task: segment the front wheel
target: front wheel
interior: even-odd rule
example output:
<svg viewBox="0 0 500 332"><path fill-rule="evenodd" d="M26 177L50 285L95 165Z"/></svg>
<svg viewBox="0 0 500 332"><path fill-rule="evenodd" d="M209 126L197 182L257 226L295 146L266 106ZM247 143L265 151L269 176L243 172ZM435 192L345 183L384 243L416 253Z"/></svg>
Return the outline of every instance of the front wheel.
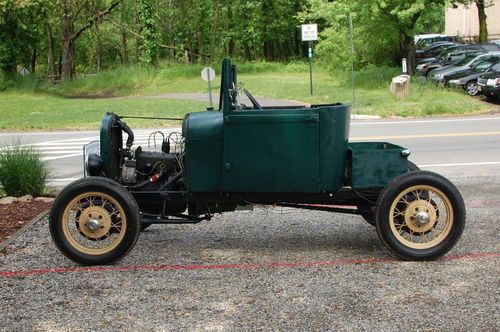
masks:
<svg viewBox="0 0 500 332"><path fill-rule="evenodd" d="M89 177L74 182L67 186L57 197L51 210L49 225L52 238L59 250L70 259L80 264L87 265L97 265L108 264L118 260L126 255L134 247L140 232L140 212L134 197L124 188L117 183L106 178Z"/></svg>
<svg viewBox="0 0 500 332"><path fill-rule="evenodd" d="M458 241L463 231L465 224L465 207L463 199L459 192L453 184L445 178L438 174L426 171L416 171L404 174L392 180L382 191L375 206L375 219L376 229L380 239L389 250L401 258L407 260L432 260L438 258L448 252Z"/></svg>
<svg viewBox="0 0 500 332"><path fill-rule="evenodd" d="M469 81L471 82L467 82L465 86L465 90L469 96L474 96L478 95L479 91L478 89L477 82L473 81Z"/></svg>

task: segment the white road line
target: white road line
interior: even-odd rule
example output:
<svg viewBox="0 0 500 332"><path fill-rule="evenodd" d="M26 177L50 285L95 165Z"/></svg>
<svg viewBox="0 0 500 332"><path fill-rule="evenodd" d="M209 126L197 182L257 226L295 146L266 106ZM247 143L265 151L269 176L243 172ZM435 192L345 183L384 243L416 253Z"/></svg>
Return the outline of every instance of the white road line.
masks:
<svg viewBox="0 0 500 332"><path fill-rule="evenodd" d="M491 162L485 162L465 163L458 163L438 164L433 164L421 165L417 165L420 167L445 167L464 166L472 166L491 165L500 165L500 161L493 161Z"/></svg>
<svg viewBox="0 0 500 332"><path fill-rule="evenodd" d="M489 117L487 118L473 118L451 119L421 120L391 121L384 121L362 122L361 123L355 122L350 124L354 126L373 125L382 125L399 124L434 123L455 122L459 122L482 121L500 121L500 117Z"/></svg>
<svg viewBox="0 0 500 332"><path fill-rule="evenodd" d="M84 155L83 154L82 152L79 153L71 154L59 156L53 157L43 157L42 159L45 161L55 160L60 159L72 157Z"/></svg>

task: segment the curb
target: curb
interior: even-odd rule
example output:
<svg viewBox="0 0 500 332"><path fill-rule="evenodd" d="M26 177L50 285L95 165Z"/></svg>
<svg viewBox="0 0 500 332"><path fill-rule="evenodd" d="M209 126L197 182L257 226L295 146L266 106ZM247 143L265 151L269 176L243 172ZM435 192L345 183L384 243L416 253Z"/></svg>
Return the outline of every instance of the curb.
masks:
<svg viewBox="0 0 500 332"><path fill-rule="evenodd" d="M29 228L35 224L39 221L49 213L50 209L48 209L42 212L14 233L12 236L2 243L0 243L0 252L1 252L6 248L13 242L18 238Z"/></svg>
<svg viewBox="0 0 500 332"><path fill-rule="evenodd" d="M351 120L369 120L380 119L383 117L376 115L371 115L355 114L351 114Z"/></svg>

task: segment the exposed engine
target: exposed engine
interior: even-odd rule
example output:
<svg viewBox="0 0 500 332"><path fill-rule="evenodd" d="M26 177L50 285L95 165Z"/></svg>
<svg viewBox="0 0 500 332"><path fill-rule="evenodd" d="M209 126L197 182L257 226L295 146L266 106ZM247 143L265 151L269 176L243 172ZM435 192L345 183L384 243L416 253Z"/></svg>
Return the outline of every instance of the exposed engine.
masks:
<svg viewBox="0 0 500 332"><path fill-rule="evenodd" d="M120 174L120 179L122 183L128 186L132 189L137 189L154 184L168 183L169 178L181 172L182 168L183 146L182 137L179 133L173 133L166 137L162 133L157 131L151 134L148 140L148 147L144 149L140 146L136 148L125 148L123 151L123 156ZM161 144L161 149L159 152L156 144L150 144L151 136L159 133L162 135ZM161 188L165 190L170 188Z"/></svg>
<svg viewBox="0 0 500 332"><path fill-rule="evenodd" d="M127 187L132 191L170 191L185 190L185 185L183 179L183 168L184 142L181 133L174 132L167 135L160 131L154 131L148 136L147 147L134 146L134 135L131 129L116 115L112 113L108 113L103 122L101 129L100 151L85 151L85 163L86 175L107 177L116 181ZM186 209L186 205L162 207L160 202L142 202L143 209L152 213L171 212L181 212ZM128 135L124 146L123 142L123 132Z"/></svg>

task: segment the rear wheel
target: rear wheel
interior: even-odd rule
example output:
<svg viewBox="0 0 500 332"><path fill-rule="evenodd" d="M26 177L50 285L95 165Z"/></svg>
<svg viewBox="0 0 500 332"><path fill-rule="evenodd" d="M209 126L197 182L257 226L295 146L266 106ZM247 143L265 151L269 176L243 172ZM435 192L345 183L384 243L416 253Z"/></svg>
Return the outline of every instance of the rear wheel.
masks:
<svg viewBox="0 0 500 332"><path fill-rule="evenodd" d="M75 262L85 265L99 265L111 263L123 257L132 249L136 242L140 231L140 214L136 201L128 191L115 182L106 178L89 177L74 182L66 187L57 197L51 210L49 225L53 240L61 252Z"/></svg>
<svg viewBox="0 0 500 332"><path fill-rule="evenodd" d="M374 210L375 210L374 206L357 206L357 210L359 211L359 215L365 219L365 221L369 223L370 225L375 226L375 221ZM408 172L417 171L421 169L414 163L410 161L408 161Z"/></svg>
<svg viewBox="0 0 500 332"><path fill-rule="evenodd" d="M389 183L380 194L375 207L376 227L379 237L386 247L396 255L405 260L433 260L447 253L458 241L463 231L465 224L465 208L463 199L454 185L444 177L435 173L424 171L416 171L399 176Z"/></svg>

